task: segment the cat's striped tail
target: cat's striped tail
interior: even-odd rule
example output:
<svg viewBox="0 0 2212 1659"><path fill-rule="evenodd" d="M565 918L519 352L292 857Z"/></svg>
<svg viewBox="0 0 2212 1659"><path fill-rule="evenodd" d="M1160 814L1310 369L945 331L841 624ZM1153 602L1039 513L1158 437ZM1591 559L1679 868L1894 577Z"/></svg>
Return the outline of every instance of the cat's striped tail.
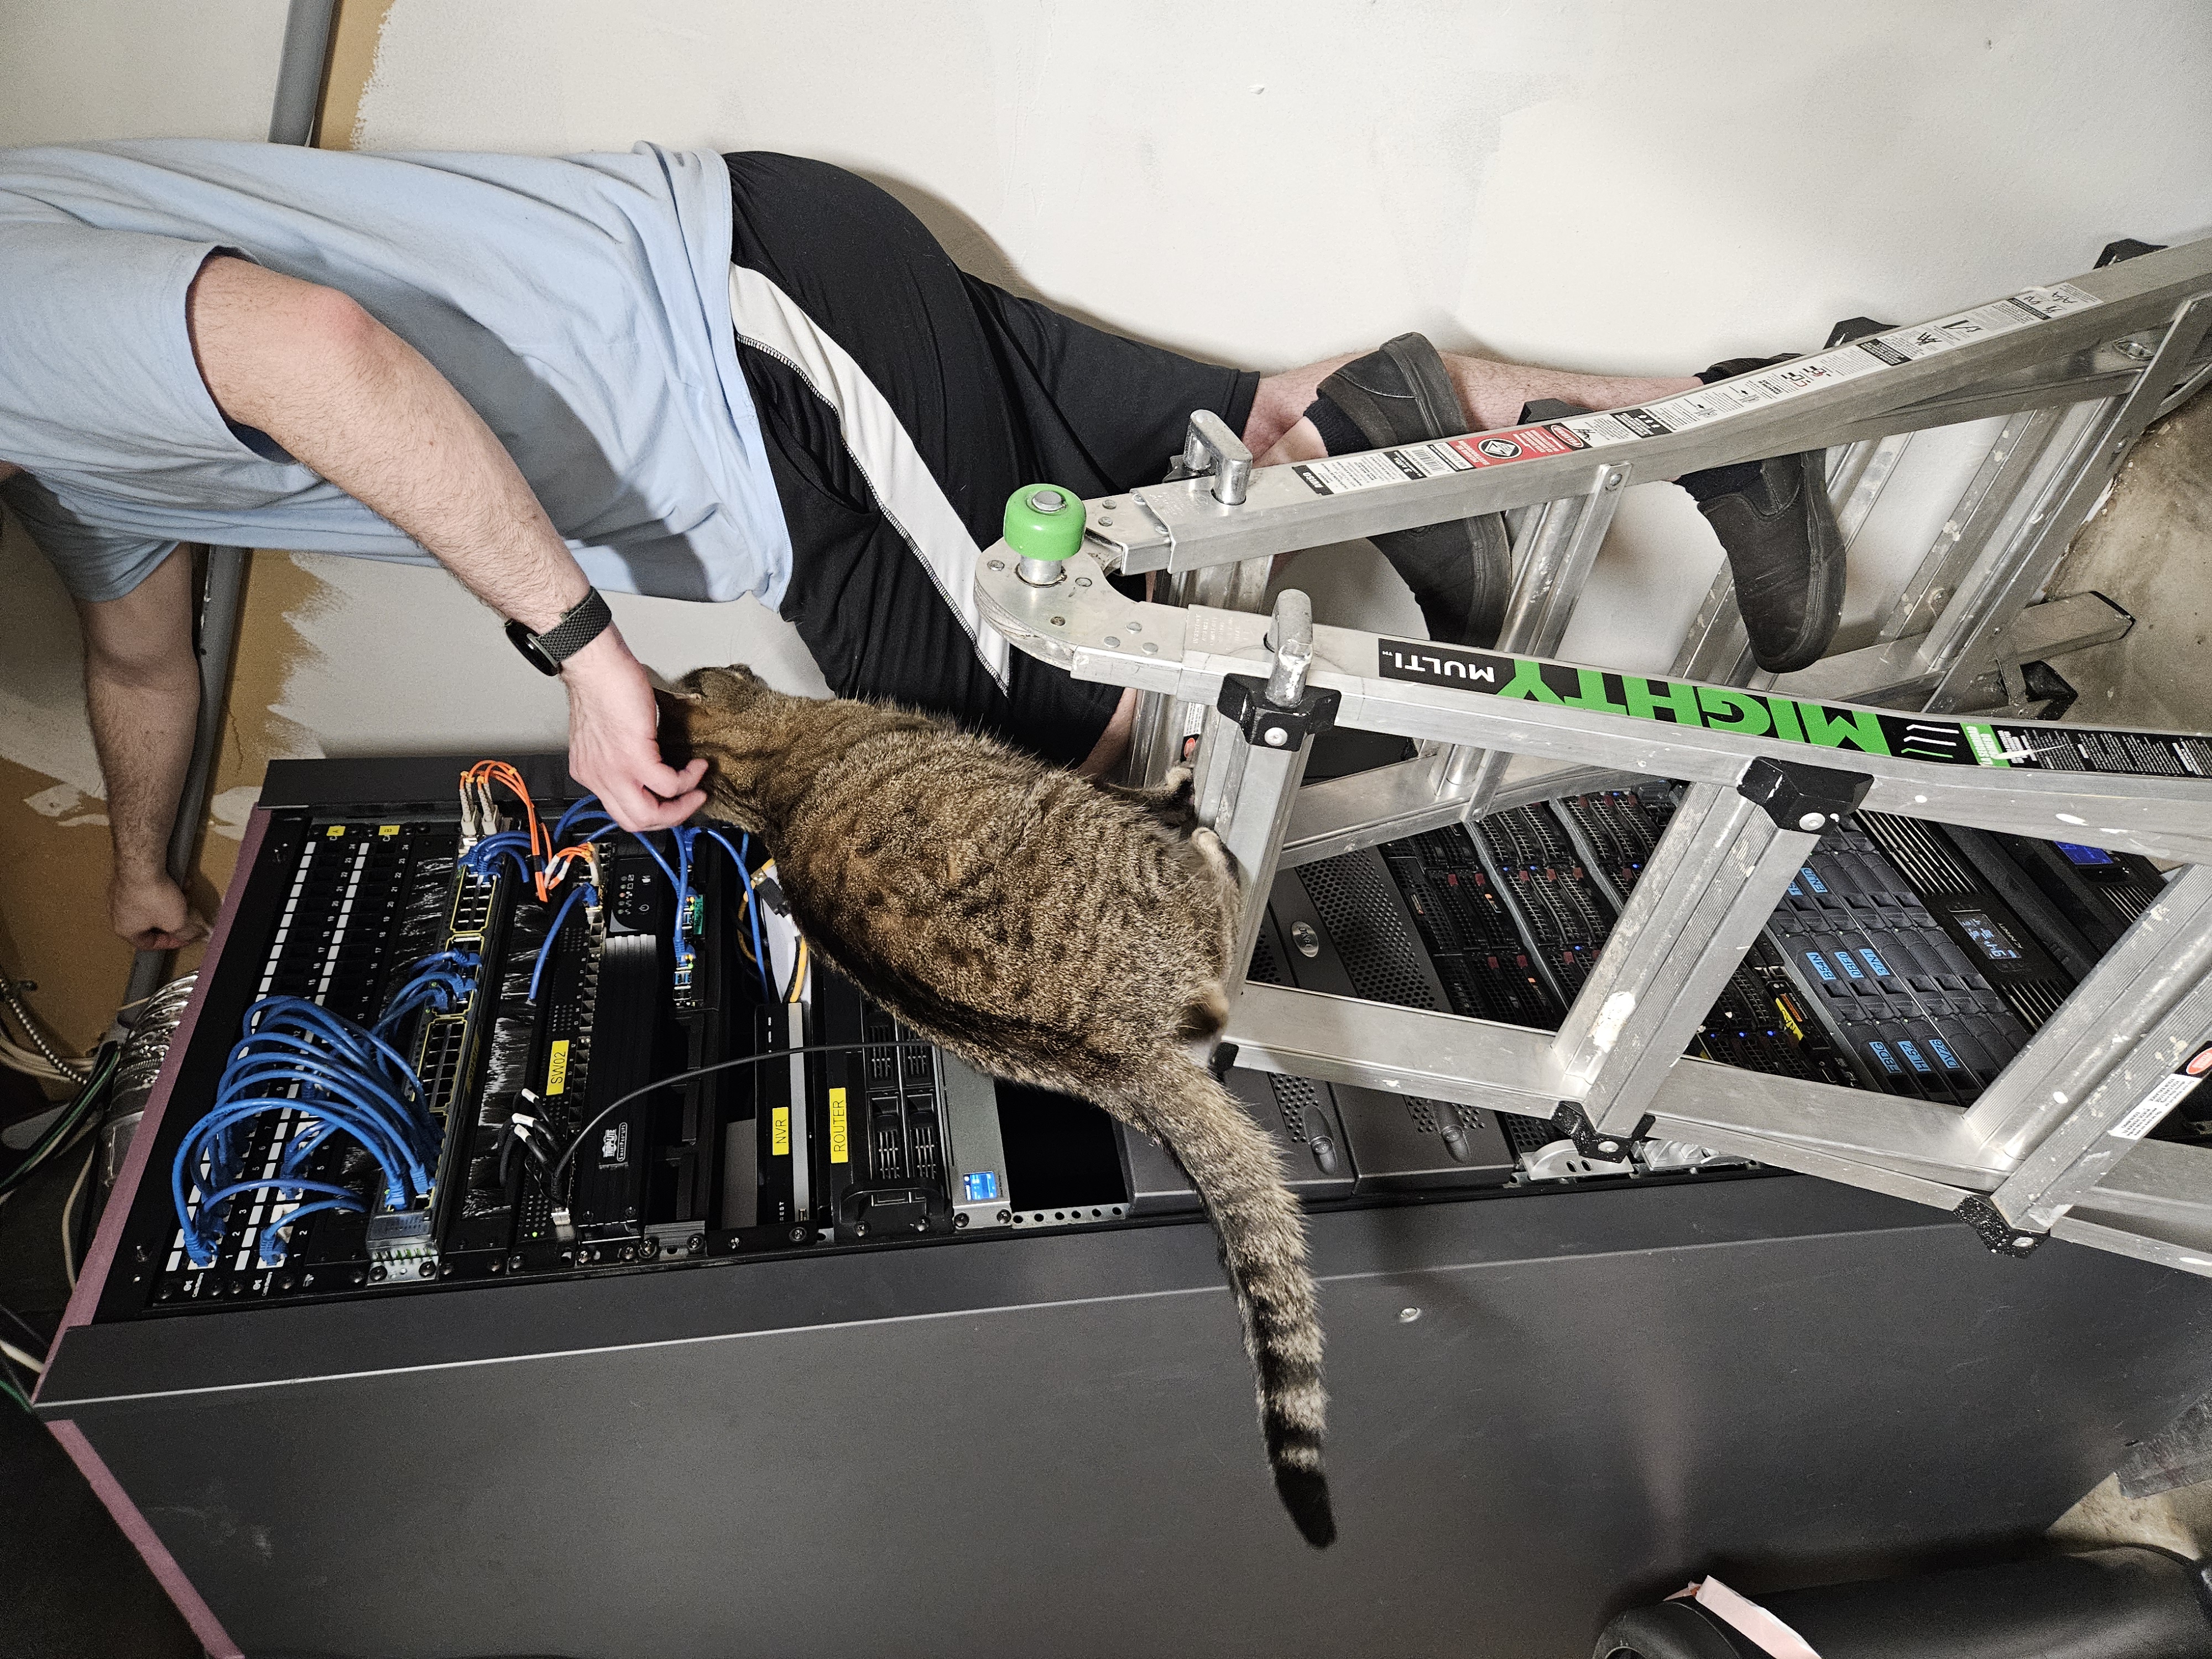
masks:
<svg viewBox="0 0 2212 1659"><path fill-rule="evenodd" d="M1164 1055L1117 1104L1158 1134L1198 1189L1218 1236L1256 1377L1260 1413L1278 1494L1306 1542L1320 1549L1334 1541L1335 1526L1322 1459L1326 1400L1322 1381L1322 1340L1316 1289L1307 1267L1304 1218L1285 1181L1274 1145L1234 1095L1179 1048Z"/></svg>

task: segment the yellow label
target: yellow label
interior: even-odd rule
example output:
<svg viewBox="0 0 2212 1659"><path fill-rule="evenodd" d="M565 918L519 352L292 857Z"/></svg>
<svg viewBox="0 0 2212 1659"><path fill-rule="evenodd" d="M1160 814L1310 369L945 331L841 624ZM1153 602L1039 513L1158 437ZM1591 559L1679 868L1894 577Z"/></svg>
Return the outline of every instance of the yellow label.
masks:
<svg viewBox="0 0 2212 1659"><path fill-rule="evenodd" d="M772 1108L771 1122L771 1153L777 1156L787 1156L790 1152L790 1109L785 1106Z"/></svg>
<svg viewBox="0 0 2212 1659"><path fill-rule="evenodd" d="M569 1039L556 1040L550 1047L545 1095L550 1097L561 1095L564 1091L570 1046Z"/></svg>
<svg viewBox="0 0 2212 1659"><path fill-rule="evenodd" d="M1804 1033L1797 1020L1793 1018L1790 1009L1785 1005L1777 1002L1777 1010L1784 1026L1793 1038L1801 1042L1804 1040Z"/></svg>
<svg viewBox="0 0 2212 1659"><path fill-rule="evenodd" d="M399 833L401 826L395 824L380 826L379 833L380 836L386 837L396 836Z"/></svg>
<svg viewBox="0 0 2212 1659"><path fill-rule="evenodd" d="M346 833L345 826L334 824L326 828L326 837L334 839L343 837Z"/></svg>
<svg viewBox="0 0 2212 1659"><path fill-rule="evenodd" d="M829 1106L829 1144L830 1162L840 1164L848 1163L847 1091L844 1088L832 1088L828 1091Z"/></svg>

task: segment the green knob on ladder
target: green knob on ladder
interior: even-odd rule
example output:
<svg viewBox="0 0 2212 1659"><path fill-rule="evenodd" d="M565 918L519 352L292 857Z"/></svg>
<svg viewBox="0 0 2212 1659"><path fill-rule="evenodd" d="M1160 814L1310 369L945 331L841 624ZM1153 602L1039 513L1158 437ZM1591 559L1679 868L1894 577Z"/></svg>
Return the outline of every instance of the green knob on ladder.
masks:
<svg viewBox="0 0 2212 1659"><path fill-rule="evenodd" d="M1072 491L1050 484L1030 484L1016 490L1007 501L1002 523L1006 544L1024 562L1037 562L1055 564L1073 556L1081 546L1086 517L1081 499Z"/></svg>

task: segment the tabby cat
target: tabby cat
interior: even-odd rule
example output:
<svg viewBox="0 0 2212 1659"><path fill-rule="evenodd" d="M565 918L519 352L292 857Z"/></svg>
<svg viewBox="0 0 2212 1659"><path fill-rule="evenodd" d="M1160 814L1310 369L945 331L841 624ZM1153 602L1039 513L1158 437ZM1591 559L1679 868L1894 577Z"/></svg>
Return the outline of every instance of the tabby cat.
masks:
<svg viewBox="0 0 2212 1659"><path fill-rule="evenodd" d="M1237 929L1238 890L1218 837L1195 823L1187 774L1160 793L1097 785L937 719L859 702L811 700L776 692L738 665L686 676L664 720L664 750L708 758L707 812L763 837L775 859L779 881L811 947L899 1018L988 1074L1082 1097L1165 1144L1194 1182L1214 1224L1257 1376L1260 1413L1278 1493L1308 1543L1326 1547L1335 1530L1321 1456L1324 1407L1316 1291L1306 1267L1303 1223L1268 1139L1205 1063L1227 1019L1223 980Z"/></svg>

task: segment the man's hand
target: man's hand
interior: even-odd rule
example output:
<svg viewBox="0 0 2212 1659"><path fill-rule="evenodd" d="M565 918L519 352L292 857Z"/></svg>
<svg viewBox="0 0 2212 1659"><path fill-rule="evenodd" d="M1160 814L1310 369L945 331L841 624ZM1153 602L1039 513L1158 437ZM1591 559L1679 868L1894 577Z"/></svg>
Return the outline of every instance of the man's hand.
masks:
<svg viewBox="0 0 2212 1659"><path fill-rule="evenodd" d="M112 930L140 951L178 950L208 936L207 927L190 914L185 893L164 873L126 874L118 869L111 880L108 897Z"/></svg>
<svg viewBox="0 0 2212 1659"><path fill-rule="evenodd" d="M611 627L563 663L562 675L570 699L570 773L599 797L606 811L623 830L638 832L669 828L684 822L704 804L704 792L698 787L706 771L707 761L696 758L680 771L662 763L657 744L657 703L644 671Z"/></svg>

